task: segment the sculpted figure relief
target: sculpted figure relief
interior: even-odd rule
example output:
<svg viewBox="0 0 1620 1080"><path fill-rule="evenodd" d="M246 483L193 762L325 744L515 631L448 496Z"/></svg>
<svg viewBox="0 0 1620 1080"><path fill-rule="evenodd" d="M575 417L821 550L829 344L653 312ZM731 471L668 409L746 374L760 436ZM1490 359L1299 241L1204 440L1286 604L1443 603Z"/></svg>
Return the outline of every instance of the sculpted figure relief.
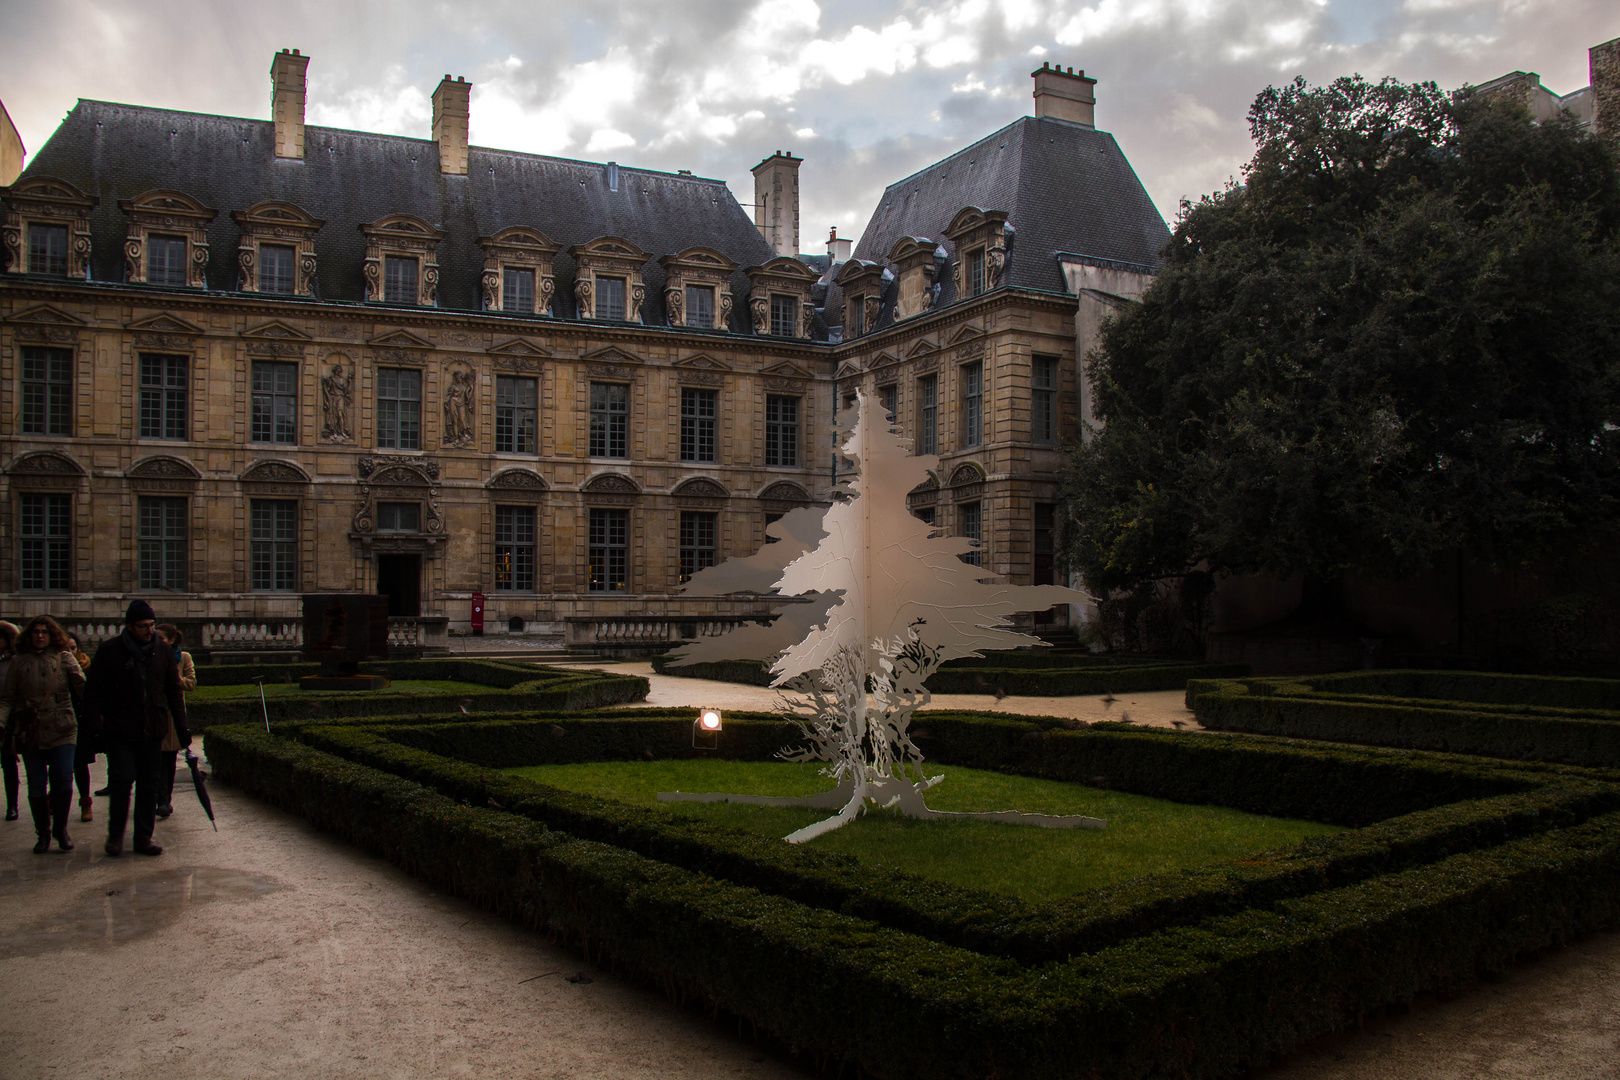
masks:
<svg viewBox="0 0 1620 1080"><path fill-rule="evenodd" d="M471 370L464 369L453 372L451 384L447 390L443 408L445 432L444 443L449 446L467 445L473 438L474 399L473 374Z"/></svg>
<svg viewBox="0 0 1620 1080"><path fill-rule="evenodd" d="M329 441L349 441L353 438L350 423L350 412L352 380L345 368L340 364L333 364L328 375L320 379L323 419L322 439Z"/></svg>

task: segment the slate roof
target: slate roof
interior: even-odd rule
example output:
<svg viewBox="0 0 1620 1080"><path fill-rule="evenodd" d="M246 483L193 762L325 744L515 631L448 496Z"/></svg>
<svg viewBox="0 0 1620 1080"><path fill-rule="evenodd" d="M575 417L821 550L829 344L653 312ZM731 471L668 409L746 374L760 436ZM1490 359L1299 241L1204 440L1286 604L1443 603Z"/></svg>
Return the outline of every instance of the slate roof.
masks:
<svg viewBox="0 0 1620 1080"><path fill-rule="evenodd" d="M955 255L942 233L958 211L967 206L1005 211L1015 232L1008 265L1008 285L1057 292L1067 291L1057 257L1058 252L1154 271L1170 232L1112 135L1067 120L1026 116L936 163L888 187L865 228L852 257L885 265L895 243L903 236L929 237ZM940 304L954 300L952 285L947 275ZM837 323L830 294L827 321Z"/></svg>
<svg viewBox="0 0 1620 1080"><path fill-rule="evenodd" d="M230 213L271 199L291 202L326 223L316 237L319 299L363 301L364 236L357 227L394 213L413 214L448 233L438 248L440 309L480 310L483 252L474 241L513 224L538 228L563 249L607 235L623 236L652 255L642 271L647 289L642 322L663 326L663 271L655 259L698 245L718 249L742 267L764 264L774 253L722 181L620 166L617 191L610 190L605 165L470 146L467 176L442 176L435 141L307 126L303 161L275 159L272 122L82 100L29 163L24 175L58 176L101 200L92 216L92 279L124 281L123 243L128 225L117 204L152 189L178 189L219 212L208 228L210 290L236 290L239 231ZM733 276L735 329L746 330L747 277L740 270ZM564 250L554 260L558 296L572 299L573 262Z"/></svg>

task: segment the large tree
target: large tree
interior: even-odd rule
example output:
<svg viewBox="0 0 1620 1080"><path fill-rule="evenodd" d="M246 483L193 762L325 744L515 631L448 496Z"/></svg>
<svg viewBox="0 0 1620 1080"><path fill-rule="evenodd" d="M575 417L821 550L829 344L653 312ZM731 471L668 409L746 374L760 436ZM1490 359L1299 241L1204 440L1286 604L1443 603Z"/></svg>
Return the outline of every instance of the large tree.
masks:
<svg viewBox="0 0 1620 1080"><path fill-rule="evenodd" d="M1104 429L1074 455L1067 486L1073 517L1068 551L1093 588L1123 588L1191 570L1296 572L1329 577L1355 567L1391 576L1430 567L1446 552L1464 549L1499 563L1524 558L1620 515L1620 190L1612 150L1566 121L1535 125L1522 106L1463 95L1453 100L1432 85L1352 78L1314 89L1301 81L1260 94L1249 115L1257 150L1240 184L1186 207L1147 294L1108 324L1091 359L1096 408Z"/></svg>

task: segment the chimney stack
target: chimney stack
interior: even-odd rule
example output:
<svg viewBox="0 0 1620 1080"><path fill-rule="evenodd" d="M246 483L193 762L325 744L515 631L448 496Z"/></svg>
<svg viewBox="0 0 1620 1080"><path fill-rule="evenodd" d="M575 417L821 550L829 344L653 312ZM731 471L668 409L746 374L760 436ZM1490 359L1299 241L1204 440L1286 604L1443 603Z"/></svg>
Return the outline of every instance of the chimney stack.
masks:
<svg viewBox="0 0 1620 1080"><path fill-rule="evenodd" d="M827 249L830 262L834 264L847 262L851 256L852 241L838 237L836 226L830 230L827 242Z"/></svg>
<svg viewBox="0 0 1620 1080"><path fill-rule="evenodd" d="M799 204L798 171L802 160L785 151L778 151L751 169L755 179L756 225L777 256L793 256L797 254L799 243Z"/></svg>
<svg viewBox="0 0 1620 1080"><path fill-rule="evenodd" d="M468 171L468 150L470 85L462 76L452 80L447 73L432 95L433 113L432 136L438 144L441 174L465 175Z"/></svg>
<svg viewBox="0 0 1620 1080"><path fill-rule="evenodd" d="M1590 82L1594 108L1592 131L1616 150L1620 150L1620 37L1589 49Z"/></svg>
<svg viewBox="0 0 1620 1080"><path fill-rule="evenodd" d="M272 116L274 127L274 149L276 157L302 160L305 156L304 148L306 89L306 70L309 58L301 55L298 50L283 50L275 55L270 73L272 78Z"/></svg>
<svg viewBox="0 0 1620 1080"><path fill-rule="evenodd" d="M1071 67L1065 71L1061 66L1054 68L1043 62L1042 68L1031 73L1034 83L1035 117L1053 117L1093 127L1095 102L1094 87L1098 80L1086 77L1083 70L1077 72Z"/></svg>

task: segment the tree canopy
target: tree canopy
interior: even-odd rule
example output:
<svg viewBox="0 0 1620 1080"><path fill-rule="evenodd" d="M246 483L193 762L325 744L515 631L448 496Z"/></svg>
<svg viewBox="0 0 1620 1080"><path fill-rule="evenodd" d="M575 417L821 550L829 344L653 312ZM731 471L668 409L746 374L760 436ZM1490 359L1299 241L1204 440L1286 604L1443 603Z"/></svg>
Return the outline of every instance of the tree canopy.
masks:
<svg viewBox="0 0 1620 1080"><path fill-rule="evenodd" d="M1611 149L1565 121L1536 125L1517 103L1442 94L1434 84L1370 83L1357 75L1314 88L1301 81L1260 93L1249 114L1256 150L1241 183L1184 208L1152 287L1106 325L1090 363L1095 407L1104 429L1073 455L1066 486L1072 515L1068 552L1093 589L1127 587L1193 569L1333 575L1354 567L1394 575L1420 570L1459 547L1500 563L1533 556L1580 530L1615 523L1620 510L1620 186Z"/></svg>

